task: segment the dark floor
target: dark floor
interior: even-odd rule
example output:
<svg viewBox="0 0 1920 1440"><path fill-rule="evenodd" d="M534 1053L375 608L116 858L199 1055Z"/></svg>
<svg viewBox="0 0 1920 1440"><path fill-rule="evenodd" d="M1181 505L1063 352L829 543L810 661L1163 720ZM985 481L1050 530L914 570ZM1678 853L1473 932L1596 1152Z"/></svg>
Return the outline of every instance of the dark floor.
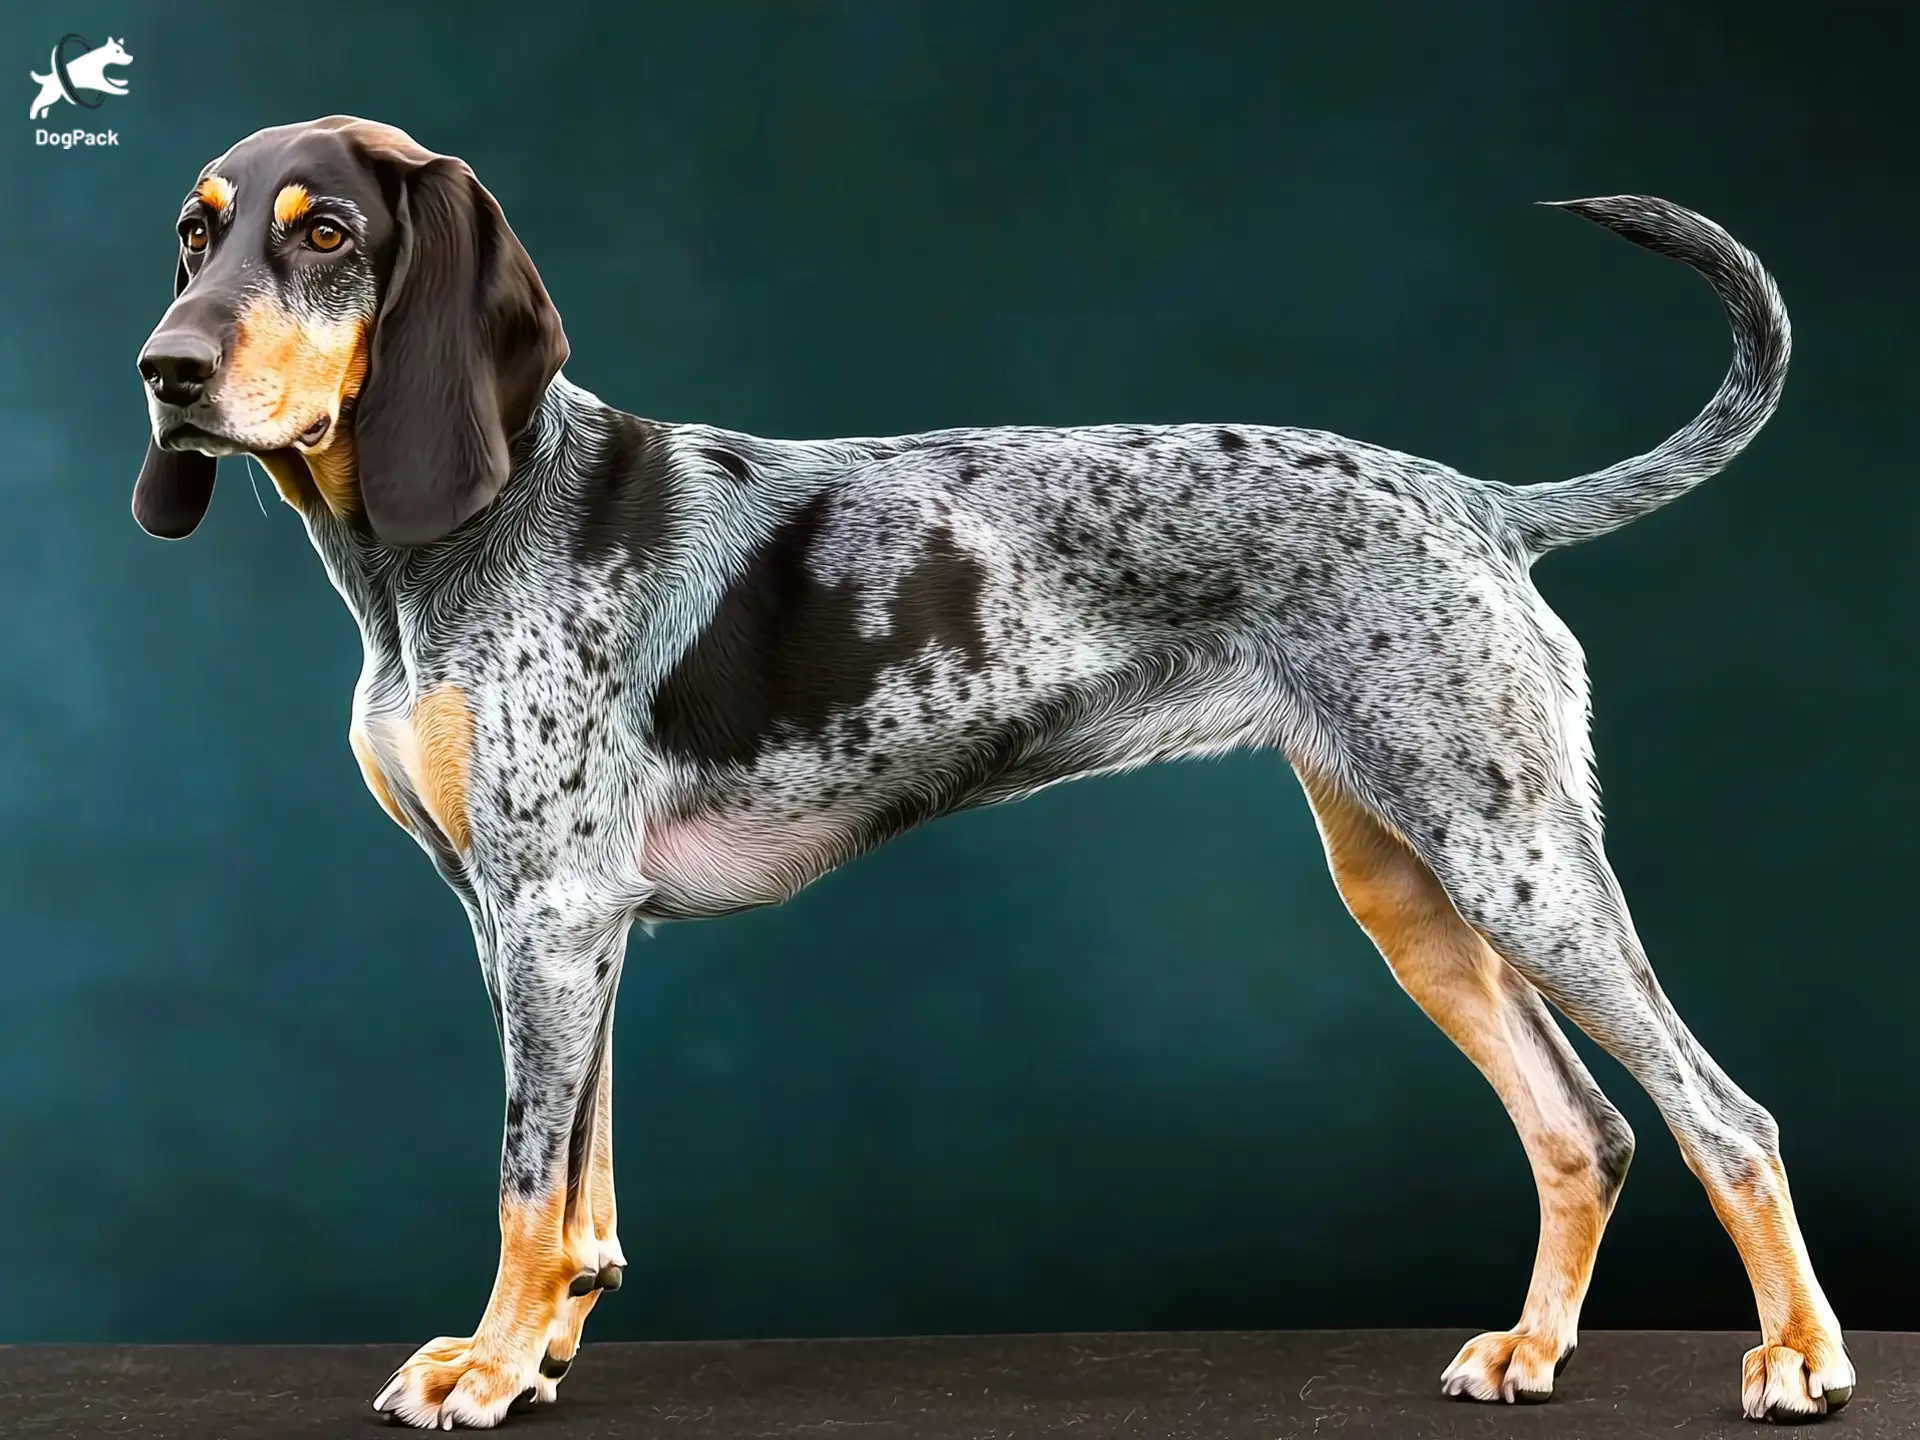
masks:
<svg viewBox="0 0 1920 1440"><path fill-rule="evenodd" d="M1282 1440L1295 1436L1438 1437L1751 1437L1758 1432L1738 1415L1739 1361L1750 1337L1723 1333L1605 1332L1588 1334L1550 1404L1531 1407L1481 1406L1440 1399L1437 1376L1469 1332L1359 1331L1167 1334L588 1345L563 1384L559 1403L509 1417L508 1428L540 1437L762 1437L856 1435L862 1440L983 1440L1046 1435ZM367 1437L396 1432L370 1412L369 1399L410 1350L403 1346L277 1347L14 1347L0 1347L0 1433L10 1437L143 1436L163 1440L242 1440L258 1436ZM1857 1333L1848 1342L1860 1379L1852 1404L1828 1426L1853 1440L1920 1436L1920 1334Z"/></svg>

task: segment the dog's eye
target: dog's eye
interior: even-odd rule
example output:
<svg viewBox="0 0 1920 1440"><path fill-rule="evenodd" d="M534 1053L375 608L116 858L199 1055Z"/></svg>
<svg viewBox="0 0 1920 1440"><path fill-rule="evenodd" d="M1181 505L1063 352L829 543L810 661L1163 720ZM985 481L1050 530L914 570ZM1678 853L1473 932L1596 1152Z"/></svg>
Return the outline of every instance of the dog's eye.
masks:
<svg viewBox="0 0 1920 1440"><path fill-rule="evenodd" d="M306 235L307 242L313 249L323 252L330 252L338 249L346 239L345 232L338 226L328 221L317 221L308 228Z"/></svg>
<svg viewBox="0 0 1920 1440"><path fill-rule="evenodd" d="M188 223L182 230L182 242L188 252L197 254L204 252L207 247L209 239L207 227L203 222L196 220Z"/></svg>

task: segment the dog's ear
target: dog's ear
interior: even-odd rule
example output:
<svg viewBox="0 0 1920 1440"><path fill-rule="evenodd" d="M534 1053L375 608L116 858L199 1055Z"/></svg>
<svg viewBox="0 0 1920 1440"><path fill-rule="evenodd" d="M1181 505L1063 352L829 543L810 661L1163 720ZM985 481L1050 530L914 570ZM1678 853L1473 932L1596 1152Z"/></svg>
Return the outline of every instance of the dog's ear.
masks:
<svg viewBox="0 0 1920 1440"><path fill-rule="evenodd" d="M508 475L510 439L526 424L569 353L560 319L528 255L510 229L497 202L462 161L409 147L381 146L377 157L390 167L396 233L393 259L371 340L367 377L355 404L353 425L360 490L373 532L390 544L415 545L440 539L493 500Z"/></svg>
<svg viewBox="0 0 1920 1440"><path fill-rule="evenodd" d="M183 539L194 531L207 512L215 484L217 465L216 458L196 451L162 450L149 434L145 459L138 475L132 496L132 513L138 524L150 535L166 539ZM183 257L177 260L174 293L177 299L189 280Z"/></svg>

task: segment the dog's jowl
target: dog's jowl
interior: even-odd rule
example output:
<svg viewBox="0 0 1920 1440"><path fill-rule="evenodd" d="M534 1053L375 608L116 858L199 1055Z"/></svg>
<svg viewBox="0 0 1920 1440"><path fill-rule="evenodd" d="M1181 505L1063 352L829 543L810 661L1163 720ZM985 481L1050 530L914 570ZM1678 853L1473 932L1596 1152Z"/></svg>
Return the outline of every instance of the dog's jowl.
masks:
<svg viewBox="0 0 1920 1440"><path fill-rule="evenodd" d="M1705 1053L1656 984L1602 845L1580 647L1529 582L1534 559L1652 512L1728 464L1776 407L1790 339L1776 288L1755 259L1709 220L1655 198L1615 197L1565 207L1704 275L1733 322L1734 365L1702 415L1651 452L1577 479L1516 489L1324 432L1238 424L953 430L893 438L790 442L634 418L570 382L561 321L497 203L464 164L367 121L338 117L256 133L204 167L182 205L174 299L140 356L153 434L132 507L149 532L185 537L210 505L217 456L256 454L302 521L366 642L348 730L369 787L466 905L507 1054L500 1253L492 1299L470 1335L429 1342L377 1393L376 1406L412 1424L493 1425L517 1400L552 1401L599 1293L620 1283L609 1110L612 1007L630 925L767 906L915 824L1090 774L1255 746L1283 753L1304 784L1340 894L1408 992L1485 1074L1521 1132L1543 1214L1533 1278L1517 1325L1469 1342L1443 1373L1446 1393L1495 1403L1546 1399L1575 1346L1578 1314L1634 1139L1557 1027L1556 1007L1626 1065L1658 1104L1750 1271L1762 1330L1741 1377L1744 1410L1756 1418L1824 1415L1847 1401L1854 1374L1796 1223L1773 1121Z"/></svg>

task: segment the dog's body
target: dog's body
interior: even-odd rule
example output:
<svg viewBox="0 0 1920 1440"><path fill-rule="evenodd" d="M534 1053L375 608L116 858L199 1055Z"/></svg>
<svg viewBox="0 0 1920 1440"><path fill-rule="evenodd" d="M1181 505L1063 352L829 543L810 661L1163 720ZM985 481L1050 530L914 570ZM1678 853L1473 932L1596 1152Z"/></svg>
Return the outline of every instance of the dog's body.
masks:
<svg viewBox="0 0 1920 1440"><path fill-rule="evenodd" d="M315 540L369 640L356 714L361 743L402 812L416 803L410 715L424 694L458 692L471 721L467 822L486 836L461 868L502 893L556 861L606 879L605 901L642 919L688 919L780 902L829 869L922 821L1090 774L1255 746L1282 750L1329 774L1369 769L1380 757L1346 750L1357 704L1423 711L1434 671L1471 671L1494 626L1470 624L1477 603L1561 636L1525 582L1518 534L1503 534L1495 492L1440 467L1311 431L1211 426L962 431L826 443L770 441L698 426L656 425L615 411L560 378L519 443L515 489L443 546L408 553L368 543L325 511L312 512ZM1524 754L1517 732L1509 755L1487 754L1451 782L1467 805L1495 793L1486 766L1566 769L1576 757ZM451 588L463 597L456 615L433 602Z"/></svg>
<svg viewBox="0 0 1920 1440"><path fill-rule="evenodd" d="M128 92L128 82L105 74L108 68L130 64L132 60L119 41L110 37L105 43L75 58L67 67L68 76L74 91L89 90L113 96L125 96ZM49 74L30 73L30 78L42 87L30 107L30 119L44 118L53 105L68 98L58 78L59 59L57 49L50 61Z"/></svg>
<svg viewBox="0 0 1920 1440"><path fill-rule="evenodd" d="M502 1031L508 1078L500 1275L476 1335L425 1346L376 1402L413 1423L495 1423L523 1390L550 1399L598 1289L619 1283L608 1114L613 1000L629 925L779 903L831 868L924 820L1090 774L1253 746L1282 751L1301 775L1344 898L1412 995L1490 1078L1521 1132L1540 1187L1543 1231L1521 1324L1470 1342L1446 1373L1448 1392L1483 1399L1544 1399L1575 1341L1579 1304L1634 1142L1551 1019L1544 994L1627 1064L1658 1101L1753 1274L1764 1333L1743 1377L1748 1414L1807 1415L1845 1403L1853 1374L1794 1222L1772 1120L1704 1055L1652 979L1605 857L1592 783L1581 651L1527 578L1541 552L1614 529L1724 466L1770 415L1786 371L1786 317L1760 265L1708 221L1664 202L1620 197L1575 208L1704 272L1734 315L1736 364L1703 416L1652 453L1579 480L1518 490L1321 432L1229 425L949 431L886 439L791 443L633 418L561 378L564 340L531 268L472 176L381 128L337 119L256 136L207 168L186 213L178 300L145 352L156 436L134 505L149 530L184 535L207 506L214 453L257 452L304 522L366 640L351 741L375 796L426 850L467 907ZM458 345L422 328L417 297L430 261L459 272L487 323ZM407 394L420 354L465 354L482 354L480 387ZM324 262L339 240L289 238L323 213L352 235L352 261ZM388 212L352 156L404 197ZM479 420L447 439L445 414ZM245 259L258 242L277 281Z"/></svg>

